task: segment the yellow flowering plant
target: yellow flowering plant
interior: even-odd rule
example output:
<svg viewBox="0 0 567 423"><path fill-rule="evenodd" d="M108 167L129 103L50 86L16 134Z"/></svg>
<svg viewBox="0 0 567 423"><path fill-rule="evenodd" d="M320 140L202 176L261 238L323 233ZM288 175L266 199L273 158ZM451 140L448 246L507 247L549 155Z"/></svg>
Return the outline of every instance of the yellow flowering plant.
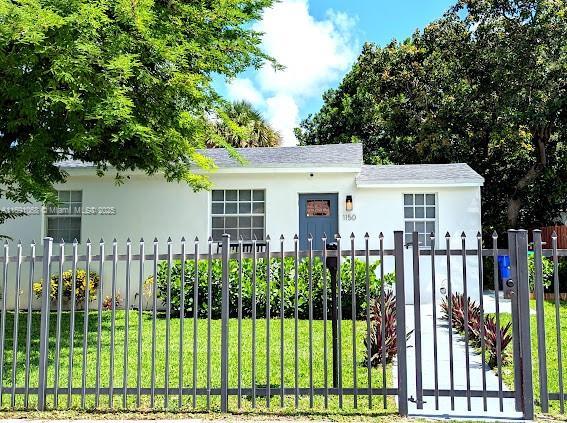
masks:
<svg viewBox="0 0 567 423"><path fill-rule="evenodd" d="M75 304L81 304L85 299L85 293L88 286L89 292L89 301L96 299L97 289L100 281L100 277L96 272L90 271L88 282L87 279L87 272L83 269L77 269L75 280ZM72 298L73 276L72 270L68 270L59 275L52 275L50 279L50 297L52 301L56 301L58 297L60 281L62 285L62 297L66 302L70 302ZM33 290L36 296L40 299L43 289L43 278L34 283Z"/></svg>

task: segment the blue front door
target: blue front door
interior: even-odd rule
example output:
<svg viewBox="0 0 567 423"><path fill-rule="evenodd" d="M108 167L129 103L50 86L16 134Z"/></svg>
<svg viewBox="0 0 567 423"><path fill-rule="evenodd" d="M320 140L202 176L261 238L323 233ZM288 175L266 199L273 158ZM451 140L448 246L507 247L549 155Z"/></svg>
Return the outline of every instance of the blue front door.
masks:
<svg viewBox="0 0 567 423"><path fill-rule="evenodd" d="M322 238L326 233L328 243L335 241L334 237L338 232L338 194L299 194L299 241L301 250L308 250L308 239L310 233L313 237L313 249L319 250L323 249Z"/></svg>

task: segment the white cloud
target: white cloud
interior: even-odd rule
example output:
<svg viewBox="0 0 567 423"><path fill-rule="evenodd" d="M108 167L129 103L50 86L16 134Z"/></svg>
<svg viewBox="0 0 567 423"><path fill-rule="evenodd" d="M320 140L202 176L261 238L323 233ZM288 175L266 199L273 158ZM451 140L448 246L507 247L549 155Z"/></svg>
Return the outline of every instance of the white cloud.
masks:
<svg viewBox="0 0 567 423"><path fill-rule="evenodd" d="M299 117L299 109L295 101L290 95L282 94L277 95L266 99L267 113L267 117L274 128L279 131L283 139L282 146L296 145L297 143L293 130L297 125Z"/></svg>
<svg viewBox="0 0 567 423"><path fill-rule="evenodd" d="M259 71L258 81L263 91L278 93L282 92L296 96L307 96L320 95L330 82L334 81L346 71L356 56L356 47L351 34L355 23L354 19L345 14L331 10L327 11L327 19L319 21L309 14L307 0L286 0L276 4L265 12L262 20L254 28L264 33L263 44L264 50L286 68L282 71L276 71L270 66L265 66Z"/></svg>
<svg viewBox="0 0 567 423"><path fill-rule="evenodd" d="M314 98L320 98L325 90L336 84L349 68L355 59L358 51L358 44L353 34L357 20L345 13L328 9L323 20L317 20L309 13L308 0L283 0L274 4L272 8L266 10L261 21L254 25L254 29L263 33L262 47L267 54L273 57L286 68L277 71L267 64L247 78L235 79L228 85L228 94L231 99L241 99L248 100L262 110L273 126L279 130L284 139L284 145L298 144L292 129L299 125L300 111L302 106Z"/></svg>
<svg viewBox="0 0 567 423"><path fill-rule="evenodd" d="M247 101L256 106L258 106L264 103L264 99L260 91L256 88L251 80L247 78L237 78L229 82L228 89L228 94L231 99L236 100L242 100Z"/></svg>

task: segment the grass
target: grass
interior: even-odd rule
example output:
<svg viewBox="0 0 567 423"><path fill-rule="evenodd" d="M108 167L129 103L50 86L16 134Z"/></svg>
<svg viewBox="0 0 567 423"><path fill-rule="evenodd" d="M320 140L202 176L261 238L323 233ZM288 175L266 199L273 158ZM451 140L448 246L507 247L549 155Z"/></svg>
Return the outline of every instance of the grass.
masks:
<svg viewBox="0 0 567 423"><path fill-rule="evenodd" d="M164 420L183 420L221 422L225 423L229 422L254 421L260 422L275 421L306 421L345 422L385 422L390 423L415 421L415 419L403 418L391 412L384 411L380 412L376 411L371 413L325 412L309 411L311 412L289 411L284 413L276 411L269 411L241 412L229 414L223 414L211 412L206 412L197 413L193 412L129 411L66 410L64 411L48 411L44 412L30 411L10 411L0 412L0 418L12 420L16 419L37 420L83 420L92 421L101 420L118 421L122 422L128 420L149 420L153 421Z"/></svg>
<svg viewBox="0 0 567 423"><path fill-rule="evenodd" d="M560 307L560 319L562 355L560 363L558 360L557 350L555 306L554 302L546 301L544 303L546 354L546 362L548 390L549 393L559 393L559 367L562 366L564 385L567 383L567 367L564 363L567 356L567 302L561 302ZM532 359L534 394L536 401L536 405L539 405L540 394L539 393L539 383L538 348L537 325L536 315L531 315L530 321L531 323ZM502 370L504 382L513 388L514 382L513 360L510 357ZM558 414L560 411L558 400L549 401L550 409L550 414ZM502 313L500 319L502 326L511 320L511 315ZM536 309L535 300L531 300L530 307L533 311ZM509 353L512 354L512 347L511 344ZM563 392L567 392L566 388Z"/></svg>
<svg viewBox="0 0 567 423"><path fill-rule="evenodd" d="M102 344L100 364L101 387L109 387L111 356L114 360L114 378L115 394L112 402L115 409L123 409L121 387L125 368L129 387L136 386L137 369L138 313L134 310L129 312L129 345L126 368L124 362L125 311L116 311L115 347L111 349L111 312L102 312ZM180 319L171 318L170 342L166 344L166 319L161 316L156 320L156 388L165 386L166 351L169 355L169 387L178 387L179 359ZM366 322L356 322L356 344L357 352L356 367L353 363L352 322L344 320L342 324L343 387L352 387L355 369L359 387L367 387L367 371L363 362ZM59 358L61 365L59 380L60 390L58 408L54 403L54 395L48 395L48 408L67 409L68 368L70 349L70 313L64 312L62 316ZM366 414L371 416L383 411L381 397L375 394L373 401L373 410L368 410L367 396L359 396L359 410L354 409L352 396L344 396L344 408L339 411L337 397L329 397L329 411L325 410L322 396L316 396L312 413ZM298 379L300 387L309 387L309 322L301 319L298 323ZM151 313L142 313L142 362L141 371L143 387L149 388L151 376L152 325ZM287 388L293 386L295 374L294 343L294 319L284 319L284 383ZM252 321L245 318L242 322L242 387L252 387ZM313 378L315 387L323 387L324 380L323 353L323 321L313 321ZM181 365L185 387L191 387L193 376L193 320L185 318L183 335L184 355ZM258 386L266 385L266 320L257 320L256 331L256 382ZM89 314L87 361L87 387L94 388L96 377L97 315L93 312ZM207 320L198 320L197 374L198 388L207 387ZM278 387L280 378L280 319L271 319L270 358L270 384ZM74 387L80 387L82 370L83 312L77 312L75 322L72 379ZM211 320L211 349L210 360L212 389L220 387L220 320ZM23 388L25 377L26 312L19 315L16 386ZM4 369L3 386L11 386L14 313L7 313ZM229 387L237 387L237 319L231 319L229 323ZM33 312L30 376L30 386L38 387L39 314ZM50 316L50 337L48 387L55 385L55 357L56 313ZM279 397L272 397L272 411L286 415L297 413L292 396L286 396L284 409L279 410ZM190 396L184 396L182 407L178 408L178 396L172 393L169 400L169 410L193 411ZM252 409L251 398L244 396L240 412L266 411L266 398L257 397L257 410ZM372 384L376 389L382 386L381 369L372 369ZM136 410L136 395L128 395L126 410ZM109 395L101 395L99 409L110 409ZM310 411L308 396L301 396L299 410ZM206 410L206 397L198 397L196 412ZM211 400L211 411L220 410L220 398L213 396ZM164 396L156 396L154 411L163 409ZM1 405L4 410L10 407L10 394L4 393ZM150 397L142 395L141 410L150 409ZM71 397L71 409L80 408L80 395ZM95 403L94 395L87 395L86 409L94 409ZM331 326L328 322L328 358L331 359ZM23 395L16 394L16 409L23 408ZM230 396L230 410L238 411L236 398ZM30 396L30 409L36 406L35 389ZM394 402L389 398L388 409L395 413ZM329 360L328 379L331 384L331 364ZM388 382L391 386L391 372L388 368Z"/></svg>

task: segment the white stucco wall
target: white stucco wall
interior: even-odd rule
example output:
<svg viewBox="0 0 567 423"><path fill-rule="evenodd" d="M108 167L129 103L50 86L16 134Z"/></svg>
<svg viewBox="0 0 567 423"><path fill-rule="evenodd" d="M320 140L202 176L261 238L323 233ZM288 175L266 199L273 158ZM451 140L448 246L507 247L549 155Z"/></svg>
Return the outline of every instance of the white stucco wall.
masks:
<svg viewBox="0 0 567 423"><path fill-rule="evenodd" d="M350 245L349 236L352 232L357 236L356 248L363 248L365 231L371 235L371 249L378 249L378 233L384 232L386 249L393 248L393 231L404 229L403 204L403 193L435 193L437 197L437 232L443 236L436 247L445 248L444 235L448 231L452 236L452 248L461 248L461 232L466 231L468 248L476 248L476 232L481 229L480 214L480 187L426 187L356 188L355 173L313 173L308 172L277 174L279 173L217 173L210 177L216 189L264 189L266 193L265 231L275 241L282 233L286 238L286 249L293 249L292 237L299 231L299 193L337 193L339 201L339 231L343 237L343 249ZM82 219L82 242L79 253L84 253L84 243L89 237L93 243L93 254L98 253L98 242L102 237L106 242L106 253L111 252L113 238L117 238L120 254L125 252L125 242L129 236L134 242L133 251L137 254L140 237L146 239L146 252L150 253L155 236L160 242L160 252L165 252L167 237L173 238L174 251L178 252L182 235L191 242L197 236L201 241L201 252L205 251L211 225L209 192L194 193L187 185L180 183L167 183L161 178L134 174L122 185L115 185L113 177L96 177L84 170L71 173L67 183L56 188L83 191L83 207L115 207L116 215L85 215ZM0 226L0 232L24 243L24 254L29 254L29 242L34 238L39 245L45 234L45 217L39 213L10 221ZM431 301L430 259L425 257L421 259L422 266L421 281L423 302ZM472 297L478 297L478 266L475 258L469 258L468 284ZM454 289L462 288L462 269L460 257L454 257L452 269ZM412 299L411 272L411 248L406 253L406 299ZM343 220L345 195L353 196L355 220ZM444 257L436 261L436 279L439 287L447 278ZM124 266L120 263L118 288L124 290ZM386 258L386 271L393 271L393 258ZM10 255L15 254L15 242L10 242ZM132 281L138 281L137 268L133 270ZM133 282L131 295L137 293L137 282ZM8 304L13 303L13 295L8 295ZM192 242L188 243L188 250L192 251ZM0 207L9 206L4 200ZM54 244L54 254L59 250ZM41 244L37 253L41 256ZM151 273L149 266L146 274Z"/></svg>

